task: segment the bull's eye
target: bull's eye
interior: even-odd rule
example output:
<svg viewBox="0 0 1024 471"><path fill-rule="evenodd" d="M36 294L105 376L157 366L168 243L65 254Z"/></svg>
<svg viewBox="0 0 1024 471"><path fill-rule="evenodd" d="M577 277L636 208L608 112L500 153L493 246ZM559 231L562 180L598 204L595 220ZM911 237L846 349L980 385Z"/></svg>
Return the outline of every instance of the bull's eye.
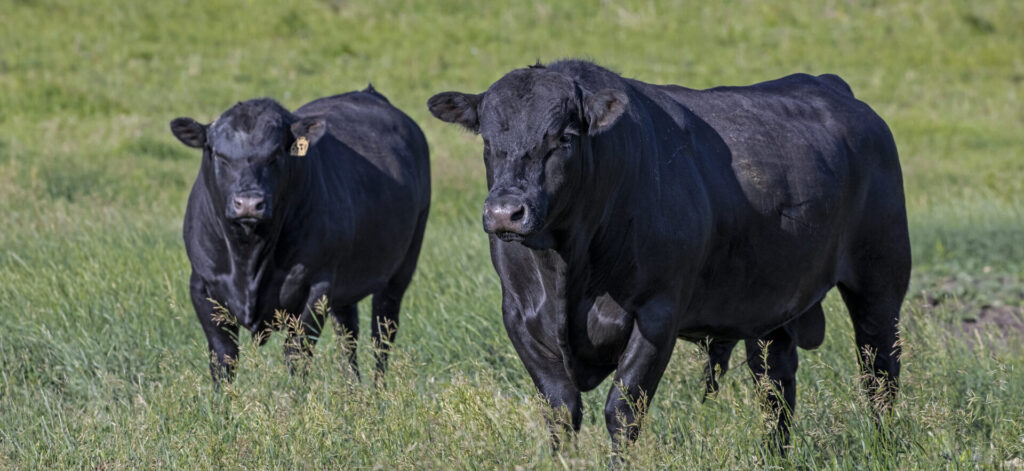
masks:
<svg viewBox="0 0 1024 471"><path fill-rule="evenodd" d="M576 135L570 132L565 132L560 136L559 141L560 145L567 146L572 143Z"/></svg>

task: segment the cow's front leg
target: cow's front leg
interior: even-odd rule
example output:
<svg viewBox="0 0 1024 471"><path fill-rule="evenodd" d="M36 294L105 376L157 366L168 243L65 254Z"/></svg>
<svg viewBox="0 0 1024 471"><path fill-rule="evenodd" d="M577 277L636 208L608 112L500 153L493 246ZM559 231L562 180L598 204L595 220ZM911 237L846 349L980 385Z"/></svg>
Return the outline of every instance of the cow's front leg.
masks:
<svg viewBox="0 0 1024 471"><path fill-rule="evenodd" d="M534 383L551 408L551 414L547 418L549 429L551 433L551 443L553 452L561 449L563 435L567 434L571 436L580 430L582 419L582 409L581 392L569 377L562 362L549 359L528 361L523 359Z"/></svg>
<svg viewBox="0 0 1024 471"><path fill-rule="evenodd" d="M207 339L211 376L215 387L218 391L222 382L229 382L233 380L239 351L237 337L239 329L236 321L230 315L210 301L210 296L203 282L194 272L190 279L190 294L194 309Z"/></svg>
<svg viewBox="0 0 1024 471"><path fill-rule="evenodd" d="M554 351L533 337L521 322L515 321L510 322L506 315L506 328L514 347L538 390L551 407L552 414L548 418L548 423L552 436L552 447L556 452L561 446L561 437L563 433L575 433L580 429L582 420L582 404L580 391L569 376L560 354Z"/></svg>
<svg viewBox="0 0 1024 471"><path fill-rule="evenodd" d="M291 373L295 374L299 366L306 367L305 360L311 356L314 348L320 336L326 316L330 308L328 301L329 282L324 281L312 284L301 315L297 317L290 317L284 320L288 333L288 337L285 343L285 357Z"/></svg>
<svg viewBox="0 0 1024 471"><path fill-rule="evenodd" d="M637 438L646 409L654 395L671 355L677 336L673 321L673 311L668 308L669 303L650 303L637 313L633 329L625 351L620 358L614 381L607 397L605 411L606 426L616 450L633 441Z"/></svg>

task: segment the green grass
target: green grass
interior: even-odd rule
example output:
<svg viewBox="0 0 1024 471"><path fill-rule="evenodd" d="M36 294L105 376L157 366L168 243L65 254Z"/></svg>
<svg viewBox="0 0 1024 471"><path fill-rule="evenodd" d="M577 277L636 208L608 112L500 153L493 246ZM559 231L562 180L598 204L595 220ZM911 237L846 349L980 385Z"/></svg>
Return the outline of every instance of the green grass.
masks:
<svg viewBox="0 0 1024 471"><path fill-rule="evenodd" d="M794 448L786 461L765 454L754 390L737 354L718 398L701 405L701 355L694 345L679 344L638 444L627 451L628 464L638 469L745 469L754 468L917 469L1000 468L1024 461L1024 359L1019 338L987 326L965 335L962 318L983 318L985 306L1024 308L1024 5L1019 2L765 2L527 1L501 6L489 2L421 1L180 1L154 2L0 0L0 379L0 468L191 469L195 468L604 469L610 452L601 413L608 384L585 396L584 430L562 454L550 454L543 407L501 327L497 279L490 266L478 212L485 192L479 139L429 117L424 101L439 90L481 91L511 68L564 57L590 57L632 78L697 87L751 83L795 72L838 73L890 123L900 149L905 175L916 271L906 306L904 388L893 418L879 434L858 386L850 322L837 296L825 302L830 327L822 349L802 353ZM209 120L238 100L268 95L293 108L322 95L362 88L370 81L422 126L432 147L434 202L419 270L407 297L388 389L379 390L344 375L334 334L325 335L304 382L288 376L279 334L261 349L243 341L239 380L217 395L208 380L204 338L187 299L188 265L179 235L185 197L198 166L198 155L175 142L166 124L177 115ZM363 339L361 364L372 364Z"/></svg>

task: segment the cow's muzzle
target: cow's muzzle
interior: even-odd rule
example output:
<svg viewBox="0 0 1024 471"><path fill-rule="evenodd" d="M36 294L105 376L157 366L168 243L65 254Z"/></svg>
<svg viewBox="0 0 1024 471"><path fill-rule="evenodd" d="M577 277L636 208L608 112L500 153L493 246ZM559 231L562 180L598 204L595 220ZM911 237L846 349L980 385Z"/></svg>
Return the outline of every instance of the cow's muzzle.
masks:
<svg viewBox="0 0 1024 471"><path fill-rule="evenodd" d="M270 214L270 209L263 193L256 191L249 191L237 193L231 197L227 212L230 219L240 222L257 222L269 218Z"/></svg>
<svg viewBox="0 0 1024 471"><path fill-rule="evenodd" d="M483 214L483 224L485 232L493 234L506 241L520 241L534 232L536 228L535 211L531 210L530 206L521 195L502 194L495 196L490 196L485 200Z"/></svg>

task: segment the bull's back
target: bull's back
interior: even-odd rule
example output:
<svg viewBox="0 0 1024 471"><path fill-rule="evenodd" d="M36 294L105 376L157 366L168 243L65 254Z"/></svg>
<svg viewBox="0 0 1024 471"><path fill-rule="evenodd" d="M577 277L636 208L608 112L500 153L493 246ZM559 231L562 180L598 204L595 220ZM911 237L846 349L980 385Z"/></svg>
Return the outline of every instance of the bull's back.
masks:
<svg viewBox="0 0 1024 471"><path fill-rule="evenodd" d="M728 156L719 156L709 168L720 171L732 178L745 197L741 201L747 208L719 208L735 214L744 214L744 210L777 221L787 233L806 236L821 235L839 219L851 217L874 180L900 178L898 159L891 134L884 121L865 104L854 97L848 85L835 75L814 76L799 74L746 87L721 87L705 90L691 90L671 86L669 92L710 127L728 148ZM726 198L712 198L721 201L736 201Z"/></svg>
<svg viewBox="0 0 1024 471"><path fill-rule="evenodd" d="M746 87L722 87L706 90L693 90L670 86L663 89L695 114L728 148L727 155L696 156L714 161L705 166L729 183L709 187L709 198L715 206L718 239L711 241L703 272L697 309L708 324L725 311L744 318L750 331L731 334L760 335L766 329L794 317L816 303L835 284L854 236L866 215L866 209L887 198L902 204L902 194L871 194L872 188L893 188L900 179L898 160L887 125L866 105L855 98L846 83L834 75L815 77L801 74ZM714 331L715 325L700 325L701 330Z"/></svg>

